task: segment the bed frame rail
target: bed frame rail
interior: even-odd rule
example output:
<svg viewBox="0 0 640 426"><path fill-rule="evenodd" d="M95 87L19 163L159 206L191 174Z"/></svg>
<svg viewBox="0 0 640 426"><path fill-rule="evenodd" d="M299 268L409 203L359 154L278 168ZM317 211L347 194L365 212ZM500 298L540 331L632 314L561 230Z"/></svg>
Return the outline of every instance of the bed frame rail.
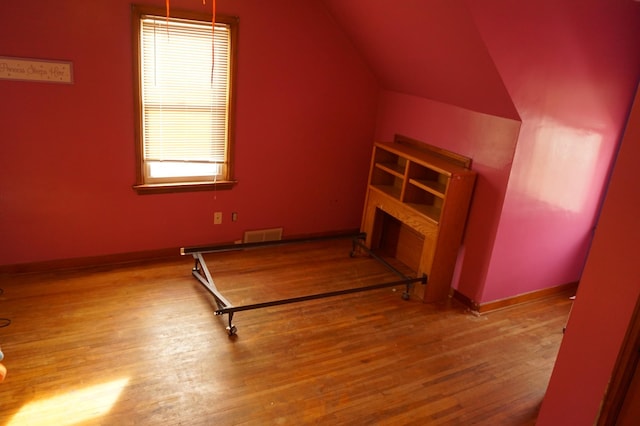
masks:
<svg viewBox="0 0 640 426"><path fill-rule="evenodd" d="M202 254L209 253L256 248L318 241L334 239L343 239L350 236L341 235L326 237L307 238L251 243L193 247L180 249L182 255L192 254L195 263L191 274L211 293L217 303L216 315L228 315L228 325L226 329L230 337L236 335L238 329L233 323L233 317L235 312L245 311L332 297L402 285L407 286L402 294L404 301L409 299L413 285L418 282L426 286L427 276L412 278L399 271L390 264L367 248L364 242L366 234L361 233L351 236L353 245L349 256L354 257L358 251L362 250L402 278L398 280L365 286L270 301L266 302L235 306L223 296L216 286Z"/></svg>

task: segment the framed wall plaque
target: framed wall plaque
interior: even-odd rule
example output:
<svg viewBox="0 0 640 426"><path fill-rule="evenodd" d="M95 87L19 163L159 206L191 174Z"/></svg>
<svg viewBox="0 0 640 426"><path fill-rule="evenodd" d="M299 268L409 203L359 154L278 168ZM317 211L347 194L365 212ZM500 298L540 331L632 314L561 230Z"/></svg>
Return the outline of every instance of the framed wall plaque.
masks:
<svg viewBox="0 0 640 426"><path fill-rule="evenodd" d="M0 56L0 79L5 80L32 81L71 84L73 83L73 62L11 57Z"/></svg>

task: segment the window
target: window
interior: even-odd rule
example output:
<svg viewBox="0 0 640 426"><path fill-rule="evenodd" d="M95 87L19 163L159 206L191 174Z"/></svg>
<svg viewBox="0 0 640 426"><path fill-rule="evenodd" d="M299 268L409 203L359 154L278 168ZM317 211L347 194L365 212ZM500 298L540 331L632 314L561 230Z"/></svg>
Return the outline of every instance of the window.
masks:
<svg viewBox="0 0 640 426"><path fill-rule="evenodd" d="M133 6L134 65L134 88L136 120L137 181L134 187L140 193L230 188L234 183L232 176L233 130L233 83L237 19L216 15L215 30L212 30L211 16L189 12L177 12L172 9L170 18L163 9Z"/></svg>

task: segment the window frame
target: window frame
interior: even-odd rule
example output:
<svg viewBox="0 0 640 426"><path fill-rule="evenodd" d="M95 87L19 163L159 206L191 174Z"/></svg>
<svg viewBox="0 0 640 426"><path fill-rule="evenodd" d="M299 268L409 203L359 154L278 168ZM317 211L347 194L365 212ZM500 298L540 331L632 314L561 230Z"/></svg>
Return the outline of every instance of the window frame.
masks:
<svg viewBox="0 0 640 426"><path fill-rule="evenodd" d="M231 41L230 49L229 76L228 120L226 164L226 179L210 181L192 181L177 177L175 181L169 182L153 183L145 182L145 168L143 140L142 93L140 41L141 21L142 16L147 15L166 17L166 10L162 8L142 5L132 5L132 35L134 118L135 157L136 167L136 182L132 188L139 194L167 193L231 189L237 182L234 178L235 113L235 94L237 66L238 17L216 14L216 22L229 25ZM212 15L208 13L171 9L171 18L186 19L212 23Z"/></svg>

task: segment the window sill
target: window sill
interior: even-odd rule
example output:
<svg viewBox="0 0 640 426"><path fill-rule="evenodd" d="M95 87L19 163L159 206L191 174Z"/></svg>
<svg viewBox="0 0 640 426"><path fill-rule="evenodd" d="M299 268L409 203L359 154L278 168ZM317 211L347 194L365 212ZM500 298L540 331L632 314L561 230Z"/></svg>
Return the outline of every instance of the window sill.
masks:
<svg viewBox="0 0 640 426"><path fill-rule="evenodd" d="M237 183L237 181L219 181L217 182L196 182L174 183L148 184L144 184L134 185L133 188L139 195L186 192L222 190L228 190L233 188Z"/></svg>

